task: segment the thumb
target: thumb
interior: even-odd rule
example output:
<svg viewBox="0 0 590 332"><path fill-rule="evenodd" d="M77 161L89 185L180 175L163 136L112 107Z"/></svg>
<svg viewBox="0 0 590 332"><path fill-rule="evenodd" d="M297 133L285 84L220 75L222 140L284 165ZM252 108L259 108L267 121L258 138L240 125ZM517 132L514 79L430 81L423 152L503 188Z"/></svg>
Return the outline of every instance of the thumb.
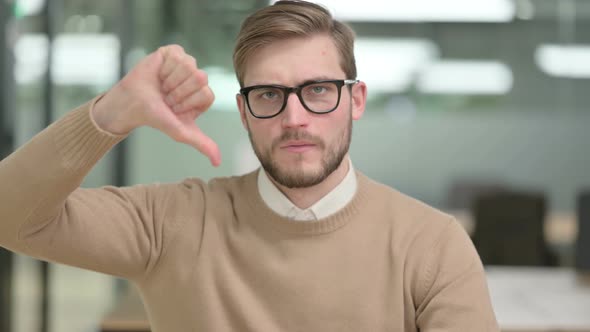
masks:
<svg viewBox="0 0 590 332"><path fill-rule="evenodd" d="M163 132L176 141L182 143L190 145L209 158L212 165L216 167L220 165L221 161L221 155L217 144L198 127L194 121L182 121L174 116L166 117L166 121L161 121L158 126Z"/></svg>
<svg viewBox="0 0 590 332"><path fill-rule="evenodd" d="M193 147L209 158L212 165L216 167L220 165L221 161L221 155L218 146L213 139L208 136L194 123L187 124L183 124L181 127L180 142L187 144Z"/></svg>

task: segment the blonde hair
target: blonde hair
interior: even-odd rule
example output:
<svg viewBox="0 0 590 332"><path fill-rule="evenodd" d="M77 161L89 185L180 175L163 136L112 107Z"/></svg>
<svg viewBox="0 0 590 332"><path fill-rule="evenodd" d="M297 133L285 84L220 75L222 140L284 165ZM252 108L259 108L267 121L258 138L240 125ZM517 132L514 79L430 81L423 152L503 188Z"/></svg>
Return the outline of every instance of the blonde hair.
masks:
<svg viewBox="0 0 590 332"><path fill-rule="evenodd" d="M352 29L347 25L334 19L328 10L321 6L310 2L288 0L290 1L278 1L273 5L259 10L247 18L242 24L237 40L233 56L233 62L239 84L243 87L247 61L259 49L276 41L300 37L307 37L319 34L328 34L334 42L340 56L340 65L346 75L346 79L355 79L357 74L354 53L354 41L355 35Z"/></svg>

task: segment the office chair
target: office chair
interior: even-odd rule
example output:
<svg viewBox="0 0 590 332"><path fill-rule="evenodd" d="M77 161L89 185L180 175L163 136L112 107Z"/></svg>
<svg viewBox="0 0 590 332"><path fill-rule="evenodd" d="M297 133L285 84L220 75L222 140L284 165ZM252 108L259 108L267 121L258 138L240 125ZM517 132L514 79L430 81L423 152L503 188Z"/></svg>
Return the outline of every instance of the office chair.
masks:
<svg viewBox="0 0 590 332"><path fill-rule="evenodd" d="M577 203L578 233L575 248L575 266L577 270L584 272L590 272L590 189L579 193Z"/></svg>
<svg viewBox="0 0 590 332"><path fill-rule="evenodd" d="M475 227L472 239L484 265L517 265L540 266L554 266L557 262L556 256L549 250L544 237L544 221L546 210L546 204L544 196L539 193L533 193L508 191L480 195L475 199L472 211L475 221Z"/></svg>
<svg viewBox="0 0 590 332"><path fill-rule="evenodd" d="M472 208L475 198L482 195L505 191L507 187L504 183L500 181L477 179L457 179L452 182L447 192L446 205L448 209L455 210L468 210Z"/></svg>

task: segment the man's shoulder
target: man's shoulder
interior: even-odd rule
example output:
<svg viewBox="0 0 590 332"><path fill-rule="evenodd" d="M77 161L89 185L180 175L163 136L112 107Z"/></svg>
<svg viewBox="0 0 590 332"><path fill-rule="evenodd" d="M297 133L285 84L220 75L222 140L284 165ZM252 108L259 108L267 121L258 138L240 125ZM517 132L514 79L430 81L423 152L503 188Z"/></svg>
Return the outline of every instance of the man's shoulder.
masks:
<svg viewBox="0 0 590 332"><path fill-rule="evenodd" d="M368 186L372 203L376 209L384 209L389 220L395 224L408 225L412 228L435 227L445 227L454 217L414 197L412 197L388 185L376 181L361 173L357 173L360 182Z"/></svg>
<svg viewBox="0 0 590 332"><path fill-rule="evenodd" d="M453 239L460 241L462 245L469 245L468 238L464 229L454 217L416 198L412 197L384 184L366 178L374 198L371 202L371 209L378 211L378 219L382 224L383 228L391 231L392 245L396 250L410 254L420 256L420 253L428 252L434 244L439 243L445 239Z"/></svg>

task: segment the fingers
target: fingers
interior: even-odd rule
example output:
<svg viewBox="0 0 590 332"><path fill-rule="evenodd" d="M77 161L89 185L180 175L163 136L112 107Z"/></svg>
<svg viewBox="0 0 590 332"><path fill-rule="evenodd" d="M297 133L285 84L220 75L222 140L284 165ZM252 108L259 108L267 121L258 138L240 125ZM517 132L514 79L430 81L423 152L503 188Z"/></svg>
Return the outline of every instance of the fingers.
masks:
<svg viewBox="0 0 590 332"><path fill-rule="evenodd" d="M162 83L162 91L167 94L174 90L186 81L190 79L190 83L196 83L196 85L189 85L185 84L184 89L188 87L194 87L198 88L207 85L207 78L206 73L198 69L196 59L184 52L183 48L177 45L171 45L161 48L161 52L163 55L164 60L160 70L159 76Z"/></svg>
<svg viewBox="0 0 590 332"><path fill-rule="evenodd" d="M207 110L213 104L214 100L214 95L211 89L207 86L189 95L184 97L181 102L176 102L171 98L167 97L166 101L169 107L176 113L181 113L189 111L197 111L201 113Z"/></svg>
<svg viewBox="0 0 590 332"><path fill-rule="evenodd" d="M168 93L174 90L188 80L201 86L208 84L207 76L204 71L200 70L196 67L194 58L187 55L184 59L180 59L176 64L176 66L171 73L162 80L162 90L164 93Z"/></svg>
<svg viewBox="0 0 590 332"><path fill-rule="evenodd" d="M163 80L170 75L185 56L188 56L182 47L178 45L170 45L159 48L158 50L164 59L162 66L160 67L160 71L159 75L161 80ZM196 67L196 60L191 57L194 61L193 65Z"/></svg>
<svg viewBox="0 0 590 332"><path fill-rule="evenodd" d="M165 103L176 112L183 112L195 109L201 111L208 109L212 105L214 98L213 93L208 85L208 79L207 75L204 71L197 68L195 59L185 53L181 47L168 46L161 49L164 55L164 61L160 72L160 76L162 83L161 89L164 94Z"/></svg>
<svg viewBox="0 0 590 332"><path fill-rule="evenodd" d="M164 85L164 90L173 100L177 102L181 101L187 96L199 89L208 85L208 79L207 74L201 70L197 70L193 73L188 73L188 75L183 75L184 79L181 83L174 86L170 84L168 85ZM176 71L175 72L170 75L175 75ZM168 82L169 80L165 81Z"/></svg>

